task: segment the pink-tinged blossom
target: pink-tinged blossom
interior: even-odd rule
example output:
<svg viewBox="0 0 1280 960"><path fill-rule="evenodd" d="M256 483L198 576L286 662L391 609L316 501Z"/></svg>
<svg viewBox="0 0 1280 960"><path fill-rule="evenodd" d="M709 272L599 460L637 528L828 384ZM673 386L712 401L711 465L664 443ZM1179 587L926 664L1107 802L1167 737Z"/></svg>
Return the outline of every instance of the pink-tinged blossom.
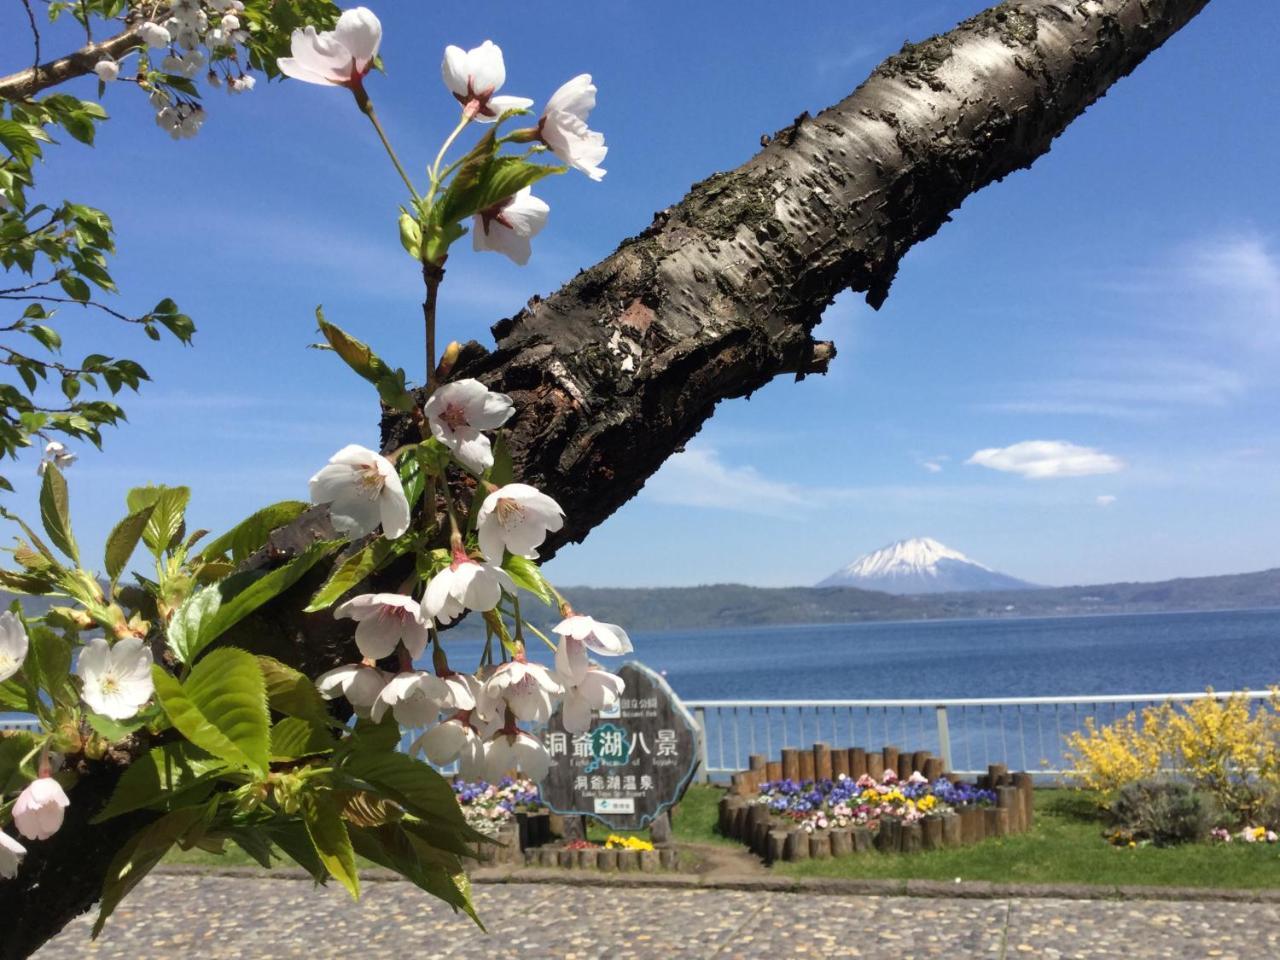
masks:
<svg viewBox="0 0 1280 960"><path fill-rule="evenodd" d="M472 219L473 250L499 252L519 265L526 265L532 253L531 239L545 227L550 207L539 198L533 196L530 187L524 187L515 194L477 213Z"/></svg>
<svg viewBox="0 0 1280 960"><path fill-rule="evenodd" d="M363 657L373 660L379 660L392 654L401 641L412 658L423 655L429 636L428 625L423 621L419 603L411 597L392 593L358 595L339 606L334 612L335 618L348 618L357 621L355 641Z"/></svg>
<svg viewBox="0 0 1280 960"><path fill-rule="evenodd" d="M569 678L562 678L565 683L562 716L565 730L571 733L584 733L590 729L592 712L600 710L616 703L624 688L622 678L591 665L580 680L571 683Z"/></svg>
<svg viewBox="0 0 1280 960"><path fill-rule="evenodd" d="M450 691L444 682L430 673L419 671L402 672L392 678L380 692L372 707L370 718L379 723L390 708L398 724L405 728L421 728L434 723L443 708L451 703Z"/></svg>
<svg viewBox="0 0 1280 960"><path fill-rule="evenodd" d="M444 384L433 392L423 409L434 438L443 443L466 468L478 474L492 466L493 458L490 440L482 431L497 429L507 422L515 411L510 396L490 390L480 381L468 378Z"/></svg>
<svg viewBox="0 0 1280 960"><path fill-rule="evenodd" d="M477 516L477 535L482 553L493 562L500 563L505 549L517 556L534 559L538 556L537 549L544 541L548 533L562 529L564 512L555 500L525 483L509 483L489 494L483 502Z"/></svg>
<svg viewBox="0 0 1280 960"><path fill-rule="evenodd" d="M44 840L54 835L61 827L69 800L60 784L51 777L44 776L31 781L17 799L12 810L13 821L19 833L28 840Z"/></svg>
<svg viewBox="0 0 1280 960"><path fill-rule="evenodd" d="M588 115L595 106L597 89L589 74L581 74L562 85L550 98L537 126L538 136L561 161L599 182L607 172L599 166L607 152L603 134L590 130L587 124Z"/></svg>
<svg viewBox="0 0 1280 960"><path fill-rule="evenodd" d="M587 615L569 615L552 630L562 638L555 655L556 668L558 673L578 683L585 675L588 665L588 651L604 656L617 656L631 652L633 648L626 631L618 625L597 621Z"/></svg>
<svg viewBox="0 0 1280 960"><path fill-rule="evenodd" d="M554 708L554 702L564 691L562 684L542 665L515 660L500 665L486 681L484 687L484 697L491 701L503 701L517 719L529 722L544 722L549 719Z"/></svg>
<svg viewBox="0 0 1280 960"><path fill-rule="evenodd" d="M428 583L423 602L423 608L427 616L436 617L458 606L478 612L486 612L497 606L503 592L514 595L516 586L504 569L488 563L479 563L458 553L449 566L438 572Z"/></svg>
<svg viewBox="0 0 1280 960"><path fill-rule="evenodd" d="M411 752L422 752L431 763L443 766L458 760L461 775L467 779L483 775L484 755L484 742L461 713L432 727L414 741L410 748Z"/></svg>
<svg viewBox="0 0 1280 960"><path fill-rule="evenodd" d="M390 461L373 451L353 443L338 451L310 481L311 500L316 504L328 503L334 528L353 538L369 534L381 524L384 537L395 540L409 528L410 510L399 476Z"/></svg>
<svg viewBox="0 0 1280 960"><path fill-rule="evenodd" d="M358 7L343 12L333 30L318 33L313 26L295 30L291 37L291 57L278 59L277 63L282 73L295 79L314 84L340 86L358 89L371 68L380 46L382 27L377 17L368 8Z"/></svg>
<svg viewBox="0 0 1280 960"><path fill-rule="evenodd" d="M22 860L26 853L26 849L16 840L7 833L0 831L0 878L11 879L16 876Z"/></svg>
<svg viewBox="0 0 1280 960"><path fill-rule="evenodd" d="M486 779L495 783L510 771L519 770L536 783L546 777L550 764L550 755L542 741L520 729L502 730L485 744L485 759Z"/></svg>
<svg viewBox="0 0 1280 960"><path fill-rule="evenodd" d="M4 611L0 616L0 683L8 680L21 669L29 649L29 638L22 621L13 611Z"/></svg>
<svg viewBox="0 0 1280 960"><path fill-rule="evenodd" d="M505 111L529 108L534 101L526 98L494 95L506 80L505 65L501 49L491 41L487 40L479 46L468 50L452 45L446 47L442 64L442 77L446 86L463 107L464 115L480 122L495 122Z"/></svg>
<svg viewBox="0 0 1280 960"><path fill-rule="evenodd" d="M361 717L369 717L371 709L392 676L374 667L363 664L346 664L330 670L316 679L316 686L323 699L335 699L340 696L348 700L356 714Z"/></svg>

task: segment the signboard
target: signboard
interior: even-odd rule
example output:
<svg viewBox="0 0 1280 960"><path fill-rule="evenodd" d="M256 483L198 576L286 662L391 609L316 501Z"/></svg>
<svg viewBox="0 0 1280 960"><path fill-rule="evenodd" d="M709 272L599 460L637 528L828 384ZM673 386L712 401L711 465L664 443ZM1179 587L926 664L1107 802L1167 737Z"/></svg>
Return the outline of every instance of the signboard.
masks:
<svg viewBox="0 0 1280 960"><path fill-rule="evenodd" d="M575 735L564 730L561 711L557 710L541 735L551 755L552 766L540 787L543 803L561 815L588 815L616 830L637 830L649 825L657 816L678 801L694 774L698 760L696 723L661 676L639 662L627 662L618 672L626 686L617 704L599 713L589 731Z"/></svg>

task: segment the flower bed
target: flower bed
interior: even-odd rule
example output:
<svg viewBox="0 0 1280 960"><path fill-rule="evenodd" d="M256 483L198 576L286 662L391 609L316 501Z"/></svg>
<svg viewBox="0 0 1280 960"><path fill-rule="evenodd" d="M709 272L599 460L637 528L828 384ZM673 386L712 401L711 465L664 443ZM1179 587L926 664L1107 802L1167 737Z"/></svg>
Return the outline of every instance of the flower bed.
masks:
<svg viewBox="0 0 1280 960"><path fill-rule="evenodd" d="M469 782L458 780L453 783L453 789L468 825L486 835L497 837L503 826L512 822L519 811L536 811L542 808L537 784L525 778L516 779L505 777L495 785L483 781Z"/></svg>
<svg viewBox="0 0 1280 960"><path fill-rule="evenodd" d="M913 773L906 781L899 781L895 771L886 771L879 782L865 774L855 780L845 775L836 778L799 783L793 780L767 781L760 785L759 795L750 802L766 804L771 814L792 822L808 833L821 829L874 826L884 817L893 817L905 823L913 823L931 816L948 815L965 806L990 807L997 805L996 791L941 778L931 783L920 772Z"/></svg>

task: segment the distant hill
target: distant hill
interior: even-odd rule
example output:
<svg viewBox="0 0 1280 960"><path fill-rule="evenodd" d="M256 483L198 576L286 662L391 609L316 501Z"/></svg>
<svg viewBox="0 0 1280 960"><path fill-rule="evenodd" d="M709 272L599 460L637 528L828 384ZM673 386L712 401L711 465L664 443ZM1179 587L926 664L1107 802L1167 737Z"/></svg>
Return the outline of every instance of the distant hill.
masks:
<svg viewBox="0 0 1280 960"><path fill-rule="evenodd" d="M848 587L762 588L731 584L678 588L565 588L575 607L599 619L625 624L629 629L644 630L954 618L1040 617L1280 607L1280 572L1279 568L1253 573L1152 582L903 596Z"/></svg>
<svg viewBox="0 0 1280 960"><path fill-rule="evenodd" d="M819 583L818 587L851 587L903 595L963 591L1013 590L1030 588L1034 585L994 570L931 538L924 537L899 541L858 558Z"/></svg>

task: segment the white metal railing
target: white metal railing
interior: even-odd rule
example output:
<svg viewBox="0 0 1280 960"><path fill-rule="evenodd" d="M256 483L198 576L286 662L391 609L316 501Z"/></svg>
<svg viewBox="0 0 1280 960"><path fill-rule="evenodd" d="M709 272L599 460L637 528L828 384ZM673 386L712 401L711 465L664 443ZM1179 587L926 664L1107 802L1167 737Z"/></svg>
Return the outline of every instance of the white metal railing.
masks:
<svg viewBox="0 0 1280 960"><path fill-rule="evenodd" d="M20 717L6 718L0 717L0 730L18 730L37 729L39 726L39 721L33 717Z"/></svg>
<svg viewBox="0 0 1280 960"><path fill-rule="evenodd" d="M701 775L706 779L722 778L747 767L750 755L759 754L776 761L783 747L806 748L817 742L836 747L860 746L876 750L887 744L911 751L926 750L941 758L947 770L967 776L985 773L988 765L997 763L1047 778L1060 778L1071 773L1064 760L1065 736L1080 730L1089 716L1099 725L1109 724L1133 711L1140 721L1143 708L1167 702L1176 703L1233 696L1231 692L954 699L822 700L685 700L701 728ZM1256 702L1270 698L1270 693L1242 691L1238 694Z"/></svg>

